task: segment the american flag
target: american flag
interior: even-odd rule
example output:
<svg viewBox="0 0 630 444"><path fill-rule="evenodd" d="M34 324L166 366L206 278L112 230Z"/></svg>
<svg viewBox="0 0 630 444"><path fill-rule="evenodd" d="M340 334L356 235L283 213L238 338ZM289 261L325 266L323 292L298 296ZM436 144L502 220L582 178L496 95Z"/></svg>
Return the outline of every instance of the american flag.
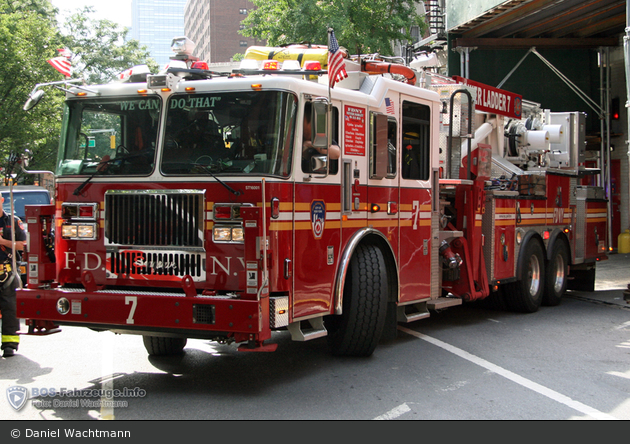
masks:
<svg viewBox="0 0 630 444"><path fill-rule="evenodd" d="M72 55L71 51L67 48L62 48L57 50L60 56L64 57L69 60L71 59Z"/></svg>
<svg viewBox="0 0 630 444"><path fill-rule="evenodd" d="M348 77L345 67L345 62L334 33L331 29L330 33L328 55L328 66L329 86L332 88L336 82L338 82Z"/></svg>
<svg viewBox="0 0 630 444"><path fill-rule="evenodd" d="M65 57L56 57L46 61L50 64L58 71L62 74L67 77L71 77L71 62Z"/></svg>
<svg viewBox="0 0 630 444"><path fill-rule="evenodd" d="M387 113L390 114L395 114L394 105L392 101L389 98L385 98L386 110Z"/></svg>

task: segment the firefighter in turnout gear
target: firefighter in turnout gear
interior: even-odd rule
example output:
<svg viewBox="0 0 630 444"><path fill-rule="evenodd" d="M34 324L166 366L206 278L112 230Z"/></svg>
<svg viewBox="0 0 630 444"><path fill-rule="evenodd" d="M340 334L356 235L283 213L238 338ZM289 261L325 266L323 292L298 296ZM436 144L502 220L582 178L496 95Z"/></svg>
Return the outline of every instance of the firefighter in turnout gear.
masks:
<svg viewBox="0 0 630 444"><path fill-rule="evenodd" d="M11 216L6 213L2 209L2 215L0 218L0 311L2 315L2 345L3 357L13 357L18 348L19 340L18 331L20 327L16 314L16 289L19 285L20 278L13 270L12 251ZM16 251L23 251L25 247L26 235L22 222L16 215L15 217L15 247ZM4 198L0 196L0 204L4 203Z"/></svg>

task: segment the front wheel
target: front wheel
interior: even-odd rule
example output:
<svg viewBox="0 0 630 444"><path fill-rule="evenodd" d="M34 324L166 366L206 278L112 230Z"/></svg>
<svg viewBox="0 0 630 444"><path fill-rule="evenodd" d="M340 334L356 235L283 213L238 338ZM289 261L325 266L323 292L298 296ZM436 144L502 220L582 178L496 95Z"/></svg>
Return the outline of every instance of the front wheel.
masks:
<svg viewBox="0 0 630 444"><path fill-rule="evenodd" d="M567 289L568 277L568 267L569 255L565 243L558 240L553 246L550 261L548 262L545 285L545 292L542 301L543 305L552 306L560 305L562 297Z"/></svg>
<svg viewBox="0 0 630 444"><path fill-rule="evenodd" d="M370 356L376 348L382 333L387 311L387 275L385 267L383 254L378 247L371 245L359 245L356 250L350 262L343 293L343 313L339 316L329 316L326 321L326 327L329 331L328 342L333 355L342 356Z"/></svg>
<svg viewBox="0 0 630 444"><path fill-rule="evenodd" d="M171 337L143 336L143 343L149 355L156 356L165 356L174 355L182 353L187 342L187 338Z"/></svg>
<svg viewBox="0 0 630 444"><path fill-rule="evenodd" d="M543 296L545 284L545 277L543 248L540 243L534 239L530 239L524 246L521 257L523 262L519 262L519 267L517 271L517 281L507 285L505 296L506 302L510 310L527 313L532 313L538 310L541 304Z"/></svg>

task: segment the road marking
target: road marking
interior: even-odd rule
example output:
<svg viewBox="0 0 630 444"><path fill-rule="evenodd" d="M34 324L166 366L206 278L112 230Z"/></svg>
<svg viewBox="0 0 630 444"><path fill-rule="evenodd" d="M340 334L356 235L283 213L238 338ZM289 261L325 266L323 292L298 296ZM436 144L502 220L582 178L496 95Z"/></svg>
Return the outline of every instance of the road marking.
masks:
<svg viewBox="0 0 630 444"><path fill-rule="evenodd" d="M621 330L630 327L630 321L628 321L616 327L615 326L615 330Z"/></svg>
<svg viewBox="0 0 630 444"><path fill-rule="evenodd" d="M412 410L410 408L406 403L403 403L403 404L391 410L386 413L375 418L372 420L391 420L396 418Z"/></svg>
<svg viewBox="0 0 630 444"><path fill-rule="evenodd" d="M609 420L615 420L616 418L572 399L555 391L550 389L476 356L456 347L439 340L407 328L399 326L399 330L428 342L495 373L524 387L534 391L555 401L565 405L582 413L596 419Z"/></svg>
<svg viewBox="0 0 630 444"><path fill-rule="evenodd" d="M114 386L113 364L114 358L114 335L107 332L103 334L102 353L102 379L101 384L102 394L101 399L100 418L103 420L115 420L113 402L113 396L109 397L107 395L108 393L112 393Z"/></svg>
<svg viewBox="0 0 630 444"><path fill-rule="evenodd" d="M611 372L607 372L607 374L624 378L629 379L630 379L630 371L627 371L624 373L613 371L609 371Z"/></svg>

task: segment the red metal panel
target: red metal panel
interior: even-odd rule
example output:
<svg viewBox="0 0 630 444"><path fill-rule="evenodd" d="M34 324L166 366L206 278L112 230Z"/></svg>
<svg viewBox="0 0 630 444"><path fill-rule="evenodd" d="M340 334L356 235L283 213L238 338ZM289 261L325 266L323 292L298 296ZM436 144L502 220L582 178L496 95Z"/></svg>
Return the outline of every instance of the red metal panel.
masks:
<svg viewBox="0 0 630 444"><path fill-rule="evenodd" d="M608 251L607 228L607 202L603 200L587 200L586 205L586 217L585 250L585 258L589 259L596 258L602 258L606 256Z"/></svg>
<svg viewBox="0 0 630 444"><path fill-rule="evenodd" d="M516 199L504 199L496 198L495 203L496 208L495 215L495 231L494 254L494 276L495 280L505 279L514 277L515 255L515 215ZM490 264L485 265L490 266Z"/></svg>
<svg viewBox="0 0 630 444"><path fill-rule="evenodd" d="M399 253L398 257L400 278L400 301L405 302L431 297L431 189L401 188L400 193L400 230Z"/></svg>
<svg viewBox="0 0 630 444"><path fill-rule="evenodd" d="M546 222L547 226L561 228L570 224L571 220L570 195L571 191L571 177L552 174L547 174L547 185L546 189L547 197L547 205Z"/></svg>
<svg viewBox="0 0 630 444"><path fill-rule="evenodd" d="M63 292L52 290L37 290L26 289L17 291L18 316L22 318L53 321L60 323L99 324L123 328L144 327L151 328L250 333L258 333L262 327L259 317L259 303L255 300L247 301L243 300L201 297L169 296L133 293L115 293ZM193 304L213 305L215 309L215 323L211 325L193 322ZM71 312L63 316L57 310L57 302L62 296L70 300Z"/></svg>
<svg viewBox="0 0 630 444"><path fill-rule="evenodd" d="M319 313L329 313L333 304L332 299L340 251L341 206L339 186L319 183L297 183L295 194L295 237L294 266L293 270L294 278L293 318L299 318Z"/></svg>

